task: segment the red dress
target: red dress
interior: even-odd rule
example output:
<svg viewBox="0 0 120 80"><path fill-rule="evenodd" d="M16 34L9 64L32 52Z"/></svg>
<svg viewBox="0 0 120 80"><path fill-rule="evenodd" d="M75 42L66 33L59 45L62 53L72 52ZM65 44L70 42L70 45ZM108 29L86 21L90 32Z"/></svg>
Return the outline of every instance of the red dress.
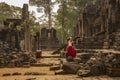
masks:
<svg viewBox="0 0 120 80"><path fill-rule="evenodd" d="M76 51L72 46L68 44L67 49L66 47L67 52L66 56L69 57L67 56L76 57Z"/></svg>

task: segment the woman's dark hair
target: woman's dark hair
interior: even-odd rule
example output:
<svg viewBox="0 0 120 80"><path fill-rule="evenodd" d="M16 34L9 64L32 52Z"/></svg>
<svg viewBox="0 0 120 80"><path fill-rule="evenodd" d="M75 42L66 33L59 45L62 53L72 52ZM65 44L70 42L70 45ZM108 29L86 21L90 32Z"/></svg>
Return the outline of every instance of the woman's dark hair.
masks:
<svg viewBox="0 0 120 80"><path fill-rule="evenodd" d="M69 38L66 40L69 41L71 39Z"/></svg>

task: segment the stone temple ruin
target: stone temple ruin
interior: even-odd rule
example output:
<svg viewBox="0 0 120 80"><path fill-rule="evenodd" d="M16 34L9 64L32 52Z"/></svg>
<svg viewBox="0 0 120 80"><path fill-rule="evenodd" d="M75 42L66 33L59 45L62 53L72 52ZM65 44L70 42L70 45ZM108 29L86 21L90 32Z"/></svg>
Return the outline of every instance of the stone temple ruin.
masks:
<svg viewBox="0 0 120 80"><path fill-rule="evenodd" d="M53 28L49 29L45 28L42 28L41 31L40 44L40 48L43 49L50 49L48 50L53 49L57 49L60 45L60 44L56 35L57 33L55 29Z"/></svg>
<svg viewBox="0 0 120 80"><path fill-rule="evenodd" d="M120 54L116 53L112 54L114 53L104 52L92 52L94 51L87 53L83 52L85 51L80 51L82 52L77 55L77 58L74 59L74 62L63 62L62 67L61 65L61 69L60 67L59 70L55 72L56 76L58 74L77 74L77 75L82 77L95 76L106 75L114 77L119 76L120 76Z"/></svg>
<svg viewBox="0 0 120 80"><path fill-rule="evenodd" d="M0 32L1 33L0 36L1 41L6 42L8 43L10 48L13 49L15 48L19 50L31 51L31 44L30 39L29 24L28 25L29 17L28 6L29 5L25 4L24 3L22 11L22 15L21 19L6 19L6 21L4 21L4 27ZM21 30L17 30L17 26L18 26L21 25L21 27L22 25Z"/></svg>
<svg viewBox="0 0 120 80"><path fill-rule="evenodd" d="M29 17L28 6L29 5L25 4L23 6L21 19L6 19L6 21L4 21L4 27L5 28L1 29L0 34L0 67L21 67L26 65L30 65L32 63L36 63L36 59L35 54L34 54L31 52L32 50L31 38L30 33L28 21L29 21ZM20 25L22 25L21 30L17 30L17 26Z"/></svg>
<svg viewBox="0 0 120 80"><path fill-rule="evenodd" d="M82 14L78 21L78 23L75 28L74 26L73 32L73 36L75 37L79 37L81 38L76 40L75 47L78 48L77 53L78 53L76 58L75 58L73 62L65 62L61 61L61 64L54 68L61 69L63 70L59 71L55 71L55 74L62 74L60 73L69 74L76 74L83 77L92 76L108 75L111 76L120 76L120 25L120 0L95 0L97 1L93 4L87 4L84 9ZM53 28L50 29L44 28L41 29L41 33L37 32L36 35L32 41L30 35L28 21L29 21L28 10L28 5L26 4L24 5L23 6L23 13L21 19L8 19L4 22L5 28L0 31L0 67L21 67L32 64L37 62L36 57L31 51L35 51L39 49L43 49L47 50L54 49L58 47L59 47L59 42L56 36L56 30ZM16 28L17 25L21 25L22 23L23 28L19 32ZM12 23L15 24L11 26L12 28L7 27ZM103 49L107 49L109 51L104 51ZM53 69L52 66L51 69ZM54 57L53 55L52 58Z"/></svg>
<svg viewBox="0 0 120 80"><path fill-rule="evenodd" d="M118 0L96 0L96 3L92 4L87 4L85 7L81 17L80 18L76 27L74 27L73 32L74 32L73 35L75 36L79 36L82 38L77 41L76 42L76 47L86 49L115 49L120 50L120 45L119 41L120 35L120 1Z"/></svg>
<svg viewBox="0 0 120 80"><path fill-rule="evenodd" d="M24 4L23 7L22 11L22 15L20 19L9 18L4 21L4 26L0 31L0 67L21 67L23 66L32 64L37 62L36 59L36 58L40 56L39 53L37 57L37 52L44 49L48 50L55 49L59 47L59 42L56 36L56 30L53 28L50 29L44 28L41 29L41 34L40 32L36 32L36 35L32 37L30 33L29 22L29 17L28 4ZM20 30L17 29L20 28Z"/></svg>
<svg viewBox="0 0 120 80"><path fill-rule="evenodd" d="M93 4L87 4L84 9L82 14L77 23L76 27L74 27L73 32L73 36L76 37L80 37L80 39L76 40L75 45L76 48L78 48L77 52L80 53L77 55L77 59L76 57L75 62L69 62L63 63L62 68L63 72L65 73L78 74L78 76L85 76L83 77L90 76L108 75L111 76L120 76L120 36L120 0L95 0L97 1ZM62 71L59 71L55 73L57 74L62 73Z"/></svg>

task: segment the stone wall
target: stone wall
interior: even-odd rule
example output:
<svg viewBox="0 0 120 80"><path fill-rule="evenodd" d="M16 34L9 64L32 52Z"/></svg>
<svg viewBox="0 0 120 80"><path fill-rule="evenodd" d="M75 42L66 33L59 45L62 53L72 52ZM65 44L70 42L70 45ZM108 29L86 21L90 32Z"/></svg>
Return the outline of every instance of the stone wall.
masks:
<svg viewBox="0 0 120 80"><path fill-rule="evenodd" d="M55 29L53 28L50 29L44 28L41 29L40 42L40 48L43 49L49 49L47 50L51 49L55 49L59 47L60 45L59 41L58 40L56 35L57 33Z"/></svg>
<svg viewBox="0 0 120 80"><path fill-rule="evenodd" d="M74 32L77 31L76 33L73 33L73 34L81 37L82 38L80 42L83 42L81 43L76 44L79 45L80 48L87 46L89 46L86 48L114 48L118 45L115 44L119 42L118 38L119 39L120 27L119 28L120 24L120 1L118 0L95 0L97 1L93 4L86 5L83 11L82 16L78 22L78 24L79 24L81 25L77 25L74 29ZM75 30L75 28L79 29L79 30ZM82 24L79 23L83 22L82 23ZM80 34L78 35L77 33L78 33ZM95 45L93 44L96 43ZM114 38L113 36L114 34ZM117 40L116 38L117 36ZM100 45L101 44L103 45ZM82 45L84 46L81 46ZM95 47L92 47L93 46Z"/></svg>
<svg viewBox="0 0 120 80"><path fill-rule="evenodd" d="M32 40L31 39L29 25L29 17L28 4L24 4L23 7L22 11L22 15L20 19L9 18L4 21L4 27L0 32L0 40L4 41L8 43L9 43L10 48L14 48L12 49L16 48L20 50L27 51L32 51L31 47L32 49L32 43L31 45L32 41L31 43ZM17 26L21 26L21 30L19 30L18 31Z"/></svg>

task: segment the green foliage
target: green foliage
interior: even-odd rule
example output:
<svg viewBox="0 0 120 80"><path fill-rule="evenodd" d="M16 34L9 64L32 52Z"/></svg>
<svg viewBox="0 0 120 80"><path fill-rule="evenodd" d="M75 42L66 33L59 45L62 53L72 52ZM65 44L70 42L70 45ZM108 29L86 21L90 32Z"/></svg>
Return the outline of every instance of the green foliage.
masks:
<svg viewBox="0 0 120 80"><path fill-rule="evenodd" d="M19 18L20 20L22 13L22 9L20 7L12 6L11 5L12 14L12 18Z"/></svg>
<svg viewBox="0 0 120 80"><path fill-rule="evenodd" d="M9 5L5 3L0 3L0 23L3 23L3 19L4 20L7 18L12 16L11 13L12 12Z"/></svg>
<svg viewBox="0 0 120 80"><path fill-rule="evenodd" d="M40 27L39 23L36 22L34 25L35 26L30 26L30 32L32 36L35 36L36 34L36 32L40 32Z"/></svg>
<svg viewBox="0 0 120 80"><path fill-rule="evenodd" d="M42 10L39 10L40 9L44 9L45 14L47 15L51 12L53 5L52 1L50 0L29 0L30 5L33 6L37 6L38 7L38 12ZM43 8L40 8L41 7Z"/></svg>
<svg viewBox="0 0 120 80"><path fill-rule="evenodd" d="M65 39L66 39L71 36L72 36L72 31L73 27L75 27L79 18L80 18L82 12L86 4L91 4L93 0L55 0L59 3L59 7L56 17L55 15L56 21L55 25L56 23L56 29L57 29L59 33L58 34L58 38L59 36L61 40L62 36L63 34ZM63 29L62 30L62 23L63 25L64 31L65 32L61 33Z"/></svg>
<svg viewBox="0 0 120 80"><path fill-rule="evenodd" d="M11 6L3 2L1 2L0 5L0 24L4 23L2 22L4 21L8 18L20 18L21 14L21 8L19 7Z"/></svg>
<svg viewBox="0 0 120 80"><path fill-rule="evenodd" d="M29 0L30 5L35 6L39 7L38 8L37 11L40 12L44 11L44 12L46 16L47 18L48 16L48 22L49 24L48 25L50 29L52 23L51 22L52 18L51 20L52 13L52 9L54 4L55 3L51 1L53 0Z"/></svg>
<svg viewBox="0 0 120 80"><path fill-rule="evenodd" d="M11 21L8 27L10 28L13 27L14 23L12 22Z"/></svg>
<svg viewBox="0 0 120 80"><path fill-rule="evenodd" d="M36 34L36 32L40 32L40 25L37 21L36 23L36 19L34 15L34 12L33 12L29 14L30 16L29 21L30 31L32 36L35 36Z"/></svg>
<svg viewBox="0 0 120 80"><path fill-rule="evenodd" d="M22 27L19 25L16 26L16 27L18 31L21 31Z"/></svg>
<svg viewBox="0 0 120 80"><path fill-rule="evenodd" d="M0 24L3 24L3 20L4 21L8 18L10 18L21 19L22 11L23 10L19 7L13 6L11 6L3 2L1 2L0 5ZM40 27L38 22L36 22L36 18L35 17L34 12L30 13L29 12L30 18L29 19L29 23L31 34L31 35L35 35L36 32L41 30L38 28ZM16 26L16 29L20 31L22 29L23 25L23 24ZM14 23L12 22L11 22L8 27L10 28L13 27Z"/></svg>

